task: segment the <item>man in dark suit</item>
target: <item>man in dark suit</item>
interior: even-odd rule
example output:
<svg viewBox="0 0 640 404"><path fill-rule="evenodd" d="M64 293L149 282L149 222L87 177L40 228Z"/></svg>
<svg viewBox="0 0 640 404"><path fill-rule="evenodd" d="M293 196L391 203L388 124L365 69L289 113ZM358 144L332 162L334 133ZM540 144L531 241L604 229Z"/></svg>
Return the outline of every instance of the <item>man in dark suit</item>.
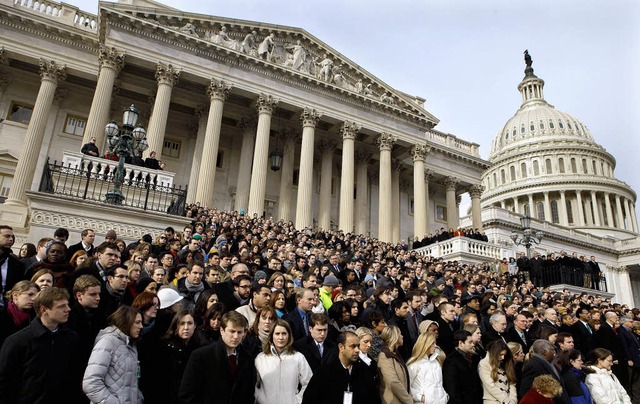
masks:
<svg viewBox="0 0 640 404"><path fill-rule="evenodd" d="M38 242L36 246L36 255L26 258L22 258L21 261L24 265L26 271L33 265L42 261L46 258L46 246L48 242L52 240L52 238L47 237L41 238Z"/></svg>
<svg viewBox="0 0 640 404"><path fill-rule="evenodd" d="M506 334L506 338L508 342L515 342L520 344L523 348L524 352L528 352L531 345L533 341L526 330L527 322L527 318L521 314L517 314L514 320L512 327L507 330Z"/></svg>
<svg viewBox="0 0 640 404"><path fill-rule="evenodd" d="M15 236L12 227L5 225L0 225L0 303L4 302L4 296L16 283L24 279L25 275L25 267L13 253L11 248L15 242Z"/></svg>
<svg viewBox="0 0 640 404"><path fill-rule="evenodd" d="M591 270L592 288L598 290L600 290L600 284L601 270L598 263L597 262L595 256L591 256L589 261L589 265Z"/></svg>
<svg viewBox="0 0 640 404"><path fill-rule="evenodd" d="M483 392L482 383L477 370L480 359L474 352L474 343L472 339L471 333L465 330L459 330L454 333L453 338L457 348L451 351L451 354L447 354L442 370L443 378L443 386L449 396L449 404L469 404L482 403Z"/></svg>
<svg viewBox="0 0 640 404"><path fill-rule="evenodd" d="M213 344L195 350L191 355L186 365L179 391L179 399L181 403L186 404L222 403L229 404L254 402L254 394L256 379L256 374L253 357L241 344L249 324L243 315L235 311L229 311L222 317L220 329L221 333L220 339Z"/></svg>
<svg viewBox="0 0 640 404"><path fill-rule="evenodd" d="M595 342L594 331L587 322L590 318L590 313L588 309L584 307L579 307L576 311L576 317L579 319L572 325L572 333L574 340L575 348L581 351L582 355L588 355L589 352L595 348Z"/></svg>
<svg viewBox="0 0 640 404"><path fill-rule="evenodd" d="M243 263L236 263L232 268L230 274L230 280L212 285L218 297L220 302L224 303L227 310L234 310L249 301L250 293L250 286L251 280L249 268Z"/></svg>
<svg viewBox="0 0 640 404"><path fill-rule="evenodd" d="M331 341L327 339L328 331L328 318L323 314L315 313L309 316L309 335L300 339L295 341L293 345L296 350L304 355L313 373L321 366L333 361L337 355L337 349L335 344Z"/></svg>
<svg viewBox="0 0 640 404"><path fill-rule="evenodd" d="M507 341L504 335L507 325L506 316L500 312L495 312L497 313L492 314L489 320L490 325L482 334L482 338L483 346L486 347L492 342L496 340L501 340L506 343Z"/></svg>
<svg viewBox="0 0 640 404"><path fill-rule="evenodd" d="M78 251L82 250L86 251L88 256L93 256L94 252L94 246L95 234L93 230L89 229L84 229L81 233L81 241L78 243L70 246L67 251L67 259L70 260L73 255Z"/></svg>
<svg viewBox="0 0 640 404"><path fill-rule="evenodd" d="M633 403L640 401L640 345L632 332L633 322L633 318L629 316L622 316L620 319L621 326L617 329L618 333L618 339L621 349L621 358L619 359L623 365L627 365L630 375L628 391Z"/></svg>
<svg viewBox="0 0 640 404"><path fill-rule="evenodd" d="M97 259L89 267L76 270L72 276L73 283L82 275L91 275L100 281L103 287L107 284L107 269L121 262L121 254L116 244L104 242L96 248L96 253Z"/></svg>
<svg viewBox="0 0 640 404"><path fill-rule="evenodd" d="M569 397L566 391L563 380L560 376L558 372L552 364L555 354L555 347L547 340L539 339L534 342L532 346L533 353L523 369L520 388L518 394L520 400L531 388L533 381L537 376L544 375L549 375L556 379L562 386L562 394L554 399L556 404L569 404Z"/></svg>
<svg viewBox="0 0 640 404"><path fill-rule="evenodd" d="M542 285L542 271L544 263L538 252L535 252L533 257L529 261L530 274L532 282L537 286Z"/></svg>
<svg viewBox="0 0 640 404"><path fill-rule="evenodd" d="M453 305L445 301L438 306L439 318L436 320L439 325L438 332L437 345L448 355L455 347L453 339L453 335L455 330L454 324L455 318L455 309Z"/></svg>
<svg viewBox="0 0 640 404"><path fill-rule="evenodd" d="M380 400L375 374L370 371L362 361L358 361L359 353L359 339L353 332L347 331L339 335L337 340L339 353L337 359L320 367L313 375L304 393L303 404L332 404L344 402L345 391L352 392L352 404L378 404Z"/></svg>
<svg viewBox="0 0 640 404"><path fill-rule="evenodd" d="M296 308L283 316L283 319L288 322L291 327L294 341L296 341L309 335L309 329L310 325L309 320L309 313L314 306L315 296L313 292L309 289L299 289L296 293Z"/></svg>
<svg viewBox="0 0 640 404"><path fill-rule="evenodd" d="M618 317L616 313L612 311L607 311L604 316L605 321L601 323L600 327L596 332L596 346L598 347L607 349L612 352L614 361L618 361L613 366L612 371L618 378L621 384L626 388L628 387L628 378L627 363L623 363L624 360L615 325L618 321Z"/></svg>

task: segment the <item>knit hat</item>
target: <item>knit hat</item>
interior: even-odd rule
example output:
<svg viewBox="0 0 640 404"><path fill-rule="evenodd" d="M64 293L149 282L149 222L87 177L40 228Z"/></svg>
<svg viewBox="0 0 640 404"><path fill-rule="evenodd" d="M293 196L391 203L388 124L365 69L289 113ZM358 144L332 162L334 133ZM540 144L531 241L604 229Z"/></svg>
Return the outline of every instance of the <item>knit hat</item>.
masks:
<svg viewBox="0 0 640 404"><path fill-rule="evenodd" d="M329 276L325 277L323 282L323 286L330 286L337 287L339 284L339 282L337 278L333 275L327 275Z"/></svg>
<svg viewBox="0 0 640 404"><path fill-rule="evenodd" d="M375 281L375 279L372 275L368 274L367 274L364 279L364 282L367 283L370 281Z"/></svg>
<svg viewBox="0 0 640 404"><path fill-rule="evenodd" d="M167 287L159 290L157 294L160 301L160 309L164 309L170 307L174 304L184 299L178 292L171 288Z"/></svg>
<svg viewBox="0 0 640 404"><path fill-rule="evenodd" d="M435 286L444 285L445 285L445 283L444 279L441 278L437 280L436 279Z"/></svg>
<svg viewBox="0 0 640 404"><path fill-rule="evenodd" d="M155 282L152 278L148 277L144 277L146 278L142 278L135 284L135 289L137 293L141 293L145 290L148 285Z"/></svg>
<svg viewBox="0 0 640 404"><path fill-rule="evenodd" d="M261 279L267 279L267 275L265 271L260 270L256 271L256 272L254 276L254 280L257 281Z"/></svg>
<svg viewBox="0 0 640 404"><path fill-rule="evenodd" d="M113 229L106 232L105 238L117 239L117 235L115 231Z"/></svg>

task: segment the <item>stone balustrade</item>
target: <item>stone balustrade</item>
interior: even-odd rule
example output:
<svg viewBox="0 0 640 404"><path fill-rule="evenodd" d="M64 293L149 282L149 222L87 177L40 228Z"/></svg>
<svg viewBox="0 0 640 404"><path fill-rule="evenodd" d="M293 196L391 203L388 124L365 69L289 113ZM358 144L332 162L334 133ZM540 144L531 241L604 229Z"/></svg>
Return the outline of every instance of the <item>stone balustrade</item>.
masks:
<svg viewBox="0 0 640 404"><path fill-rule="evenodd" d="M430 256L447 260L456 260L468 262L482 262L493 261L494 258L499 259L510 256L512 251L503 246L487 242L472 239L465 237L456 237L419 248L414 250L420 255Z"/></svg>
<svg viewBox="0 0 640 404"><path fill-rule="evenodd" d="M475 143L465 141L460 139L453 135L440 132L433 130L429 130L425 132L426 139L449 148L455 149L466 154L476 157L480 157L479 149L479 145Z"/></svg>
<svg viewBox="0 0 640 404"><path fill-rule="evenodd" d="M47 0L0 0L2 2L24 10L30 12L37 14L43 17L51 19L61 23L91 32L97 32L97 16L90 13L84 12L78 8L70 4Z"/></svg>
<svg viewBox="0 0 640 404"><path fill-rule="evenodd" d="M75 169L84 169L91 162L93 172L96 178L107 180L115 171L119 163L116 161L90 156L77 152L64 151L62 162L65 167ZM129 164L125 164L125 179L136 178L145 178L149 176L150 182L158 186L165 187L172 187L174 182L175 173L159 170L155 170Z"/></svg>

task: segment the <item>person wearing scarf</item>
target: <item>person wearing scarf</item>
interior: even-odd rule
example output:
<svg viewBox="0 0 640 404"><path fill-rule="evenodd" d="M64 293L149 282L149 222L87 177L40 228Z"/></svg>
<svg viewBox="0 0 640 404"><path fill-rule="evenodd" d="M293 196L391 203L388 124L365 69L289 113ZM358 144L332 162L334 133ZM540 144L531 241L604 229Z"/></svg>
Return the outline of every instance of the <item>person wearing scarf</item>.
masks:
<svg viewBox="0 0 640 404"><path fill-rule="evenodd" d="M200 294L206 289L210 289L209 285L203 282L204 268L204 264L199 261L193 261L188 267L188 272L187 276L177 281L177 290L185 299L186 307L193 310Z"/></svg>
<svg viewBox="0 0 640 404"><path fill-rule="evenodd" d="M23 280L15 284L11 290L7 294L7 303L5 307L0 308L0 347L5 339L16 332L26 327L35 316L33 305L34 300L39 290L36 284L27 280Z"/></svg>
<svg viewBox="0 0 640 404"><path fill-rule="evenodd" d="M410 391L410 379L408 369L403 359L398 353L398 349L403 343L403 337L399 328L393 325L389 325L381 332L381 337L385 344L382 349L378 357L377 364L380 375L381 375L379 389L382 404L401 403L412 403L413 401Z"/></svg>

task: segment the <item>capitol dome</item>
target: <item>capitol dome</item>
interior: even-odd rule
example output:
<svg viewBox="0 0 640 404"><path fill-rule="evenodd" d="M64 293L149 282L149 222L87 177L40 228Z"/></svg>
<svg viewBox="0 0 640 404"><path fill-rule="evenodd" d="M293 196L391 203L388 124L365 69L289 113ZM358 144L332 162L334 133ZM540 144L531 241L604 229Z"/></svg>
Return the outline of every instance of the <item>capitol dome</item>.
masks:
<svg viewBox="0 0 640 404"><path fill-rule="evenodd" d="M523 98L521 106L502 128L493 141L489 157L492 166L483 174L483 184L485 191L482 196L482 207L495 206L563 226L579 228L603 235L628 237L630 233L638 233L632 211L637 195L627 184L614 178L615 158L596 142L586 126L572 115L558 110L544 99L543 90L545 83L535 75L529 53L525 52L526 69L525 76L517 88Z"/></svg>

